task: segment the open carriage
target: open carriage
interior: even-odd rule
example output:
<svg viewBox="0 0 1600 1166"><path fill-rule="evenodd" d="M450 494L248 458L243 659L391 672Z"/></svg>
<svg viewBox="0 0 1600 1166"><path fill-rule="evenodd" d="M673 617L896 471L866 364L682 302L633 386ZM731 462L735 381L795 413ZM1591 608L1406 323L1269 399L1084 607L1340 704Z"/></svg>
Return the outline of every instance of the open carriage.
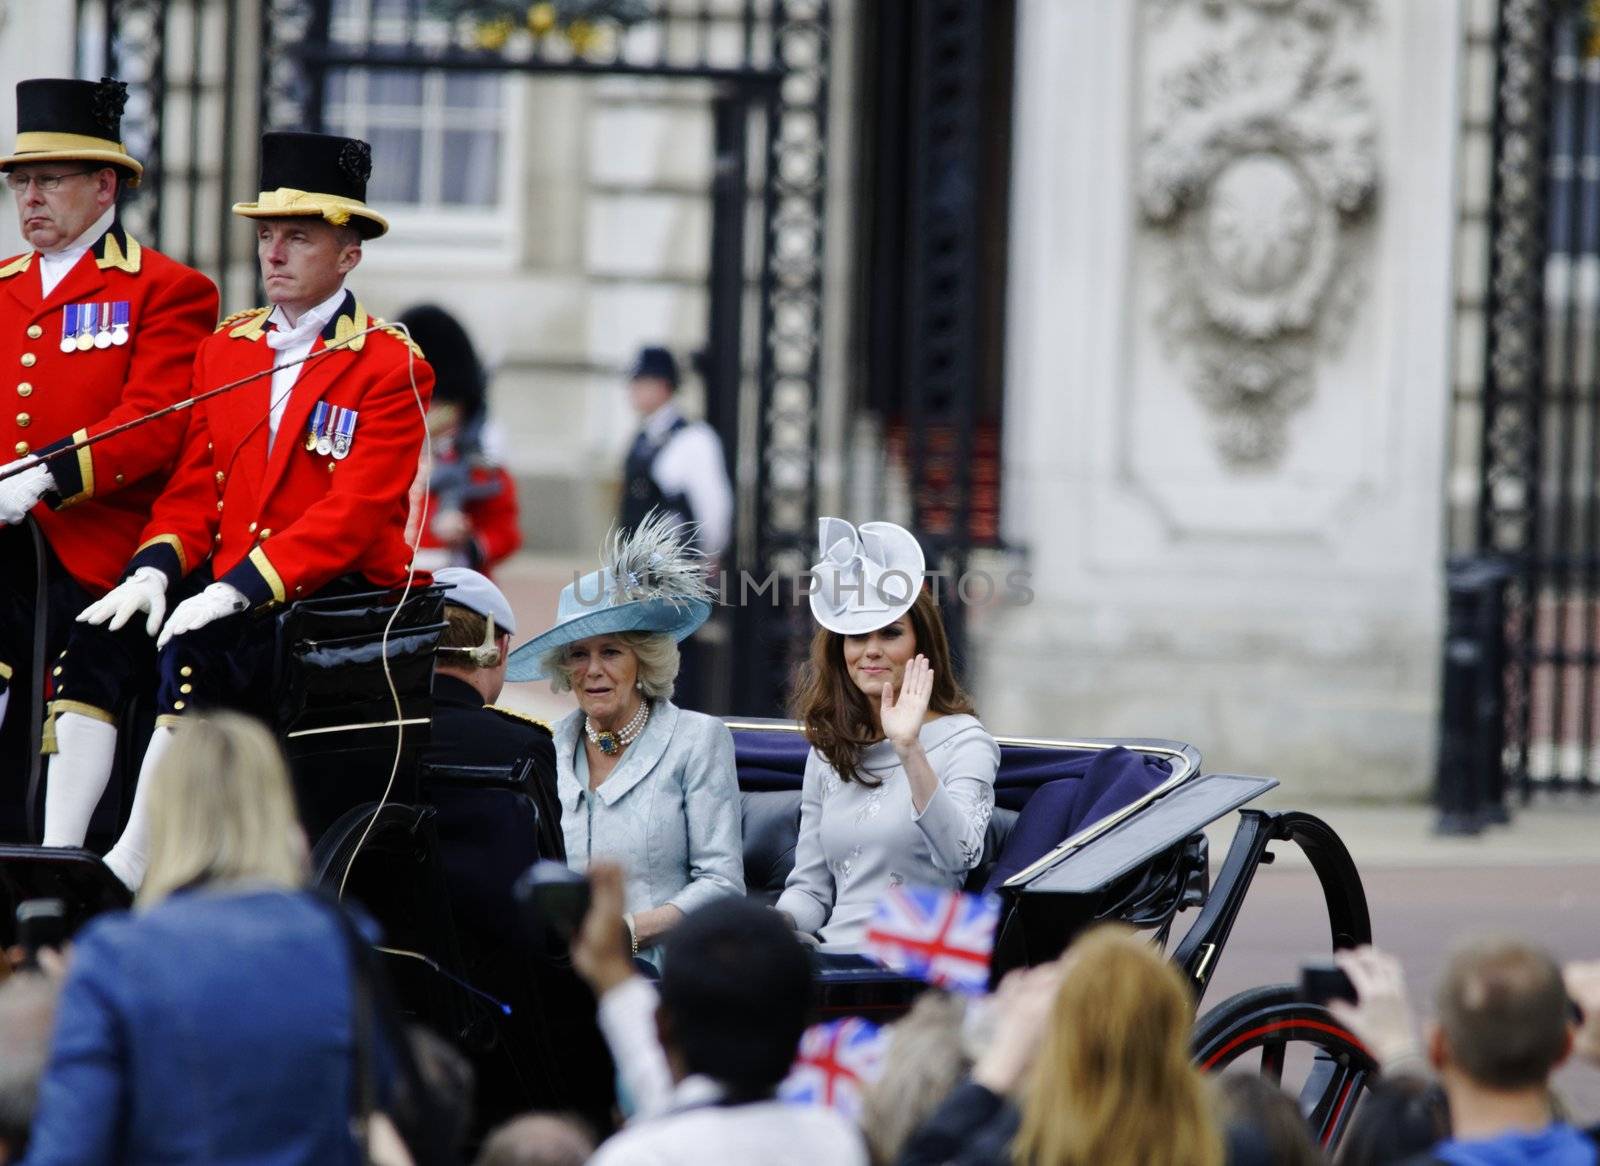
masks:
<svg viewBox="0 0 1600 1166"><path fill-rule="evenodd" d="M292 762L319 885L361 903L384 928L383 952L402 1007L497 1067L494 1077L508 1107L596 1107L591 1088L605 1089L603 1056L589 1073L575 1067L571 1042L586 1005L559 953L542 951L508 919L503 940L521 949L510 965L460 924L442 868L434 805L442 790L469 787L528 820L527 773L421 763L431 712L431 660L443 623L440 589L415 590L399 608L384 594L294 605L279 614L278 728ZM1117 919L1150 932L1184 973L1201 1004L1253 878L1278 843L1303 850L1321 882L1334 950L1370 941L1370 920L1359 874L1337 834L1311 814L1253 809L1248 803L1278 783L1270 778L1205 773L1197 750L1173 741L999 737L1002 758L984 856L966 886L1002 899L992 974L1054 958L1090 922ZM1291 986L1269 984L1201 1010L1194 1037L1195 1056L1207 1069L1253 1068L1298 1090L1303 1111L1325 1144L1337 1143L1375 1066L1359 1042L1322 1007L1301 1001ZM734 719L748 894L774 898L793 862L806 742L792 722ZM78 853L0 847L0 907L8 921L16 899L49 894L64 898L80 918L118 903L103 867ZM847 969L822 972L820 1005L824 1013L893 1018L925 986L883 970ZM1204 830L1234 812L1238 820L1225 857L1213 863Z"/></svg>

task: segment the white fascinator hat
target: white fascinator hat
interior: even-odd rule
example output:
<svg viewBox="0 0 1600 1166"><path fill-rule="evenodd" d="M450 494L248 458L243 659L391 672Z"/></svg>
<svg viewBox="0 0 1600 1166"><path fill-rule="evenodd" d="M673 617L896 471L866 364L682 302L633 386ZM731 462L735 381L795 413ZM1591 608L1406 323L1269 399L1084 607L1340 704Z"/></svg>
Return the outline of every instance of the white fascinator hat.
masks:
<svg viewBox="0 0 1600 1166"><path fill-rule="evenodd" d="M822 517L819 521L820 561L811 568L812 582L810 605L814 617L821 626L842 635L864 634L894 622L912 607L923 585L925 558L920 544L910 532L897 524L880 521L866 522L857 527L838 517Z"/></svg>

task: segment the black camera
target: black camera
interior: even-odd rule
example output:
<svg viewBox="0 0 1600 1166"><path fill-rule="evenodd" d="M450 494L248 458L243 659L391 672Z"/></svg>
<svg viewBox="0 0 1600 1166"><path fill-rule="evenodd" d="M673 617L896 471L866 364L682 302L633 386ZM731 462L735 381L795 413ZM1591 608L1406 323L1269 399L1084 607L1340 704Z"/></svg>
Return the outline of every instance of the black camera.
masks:
<svg viewBox="0 0 1600 1166"><path fill-rule="evenodd" d="M65 902L56 898L38 898L26 900L18 904L15 912L17 944L24 950L23 968L36 968L38 952L44 948L58 948L64 945L69 935Z"/></svg>
<svg viewBox="0 0 1600 1166"><path fill-rule="evenodd" d="M1325 1004L1333 999L1354 1003L1358 999L1356 991L1346 972L1329 959L1303 963L1300 970L1300 995L1303 1000L1317 1004Z"/></svg>
<svg viewBox="0 0 1600 1166"><path fill-rule="evenodd" d="M544 860L532 866L519 877L513 888L514 898L522 909L528 930L535 936L552 933L562 941L569 942L581 926L589 907L590 891L586 877L559 862Z"/></svg>

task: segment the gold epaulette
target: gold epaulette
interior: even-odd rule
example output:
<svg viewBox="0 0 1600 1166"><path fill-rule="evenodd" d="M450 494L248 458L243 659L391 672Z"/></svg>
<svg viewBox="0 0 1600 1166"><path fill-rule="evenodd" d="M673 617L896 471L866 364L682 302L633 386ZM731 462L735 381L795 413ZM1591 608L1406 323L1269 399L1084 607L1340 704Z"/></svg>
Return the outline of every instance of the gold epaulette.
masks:
<svg viewBox="0 0 1600 1166"><path fill-rule="evenodd" d="M493 704L487 704L483 707L506 718L535 726L553 737L553 731L550 725L545 721L511 709Z"/></svg>
<svg viewBox="0 0 1600 1166"><path fill-rule="evenodd" d="M34 253L30 251L6 261L0 268L0 279L8 278L29 270Z"/></svg>
<svg viewBox="0 0 1600 1166"><path fill-rule="evenodd" d="M413 340L407 332L377 317L370 317L369 326L379 326L383 332L395 338L405 344L419 361L426 358L420 346Z"/></svg>
<svg viewBox="0 0 1600 1166"><path fill-rule="evenodd" d="M228 329L248 321L254 322L257 317L264 319L271 311L271 307L259 307L233 313L220 321L216 328L218 332Z"/></svg>

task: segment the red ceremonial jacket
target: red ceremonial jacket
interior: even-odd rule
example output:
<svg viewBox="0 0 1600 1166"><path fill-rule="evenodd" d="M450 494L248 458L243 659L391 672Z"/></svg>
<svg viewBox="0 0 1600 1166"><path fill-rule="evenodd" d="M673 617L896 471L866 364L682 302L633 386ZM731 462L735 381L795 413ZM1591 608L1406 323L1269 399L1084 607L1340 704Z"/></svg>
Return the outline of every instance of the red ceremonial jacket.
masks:
<svg viewBox="0 0 1600 1166"><path fill-rule="evenodd" d="M419 351L398 331L360 332L383 321L369 316L349 293L314 345L292 388L269 454L270 375L194 406L180 460L145 529L142 544L126 569L150 564L177 578L210 557L215 578L237 587L256 606L310 596L336 577L356 572L379 587L404 583L412 555L404 536L410 484L415 476L426 431L424 415L435 377ZM275 353L265 341L268 307L231 315L201 346L193 369L196 394L271 368ZM319 402L353 412L354 428L346 457L307 448L307 435Z"/></svg>
<svg viewBox="0 0 1600 1166"><path fill-rule="evenodd" d="M186 425L181 414L145 425L93 447L49 458L51 452L178 401L187 393L196 349L216 325L219 293L207 277L139 244L117 221L45 298L34 251L0 264L0 389L9 406L0 415L0 462L32 453L47 458L56 488L32 513L65 569L87 590L98 595L113 586L131 554L178 451ZM62 352L67 305L95 305L77 315L96 322L116 303L126 303L126 343Z"/></svg>
<svg viewBox="0 0 1600 1166"><path fill-rule="evenodd" d="M474 462L460 468L460 476L469 495L459 503L461 511L468 521L471 531L469 544L463 551L464 564L489 576L495 567L519 548L522 542L519 509L514 481L504 467L490 463ZM430 567L429 556L448 561L457 551L440 540L432 527L441 499L438 493L429 493L421 524L421 560ZM453 468L459 466L460 456L455 450L443 451L436 446L434 453L437 480L439 465L447 463Z"/></svg>

